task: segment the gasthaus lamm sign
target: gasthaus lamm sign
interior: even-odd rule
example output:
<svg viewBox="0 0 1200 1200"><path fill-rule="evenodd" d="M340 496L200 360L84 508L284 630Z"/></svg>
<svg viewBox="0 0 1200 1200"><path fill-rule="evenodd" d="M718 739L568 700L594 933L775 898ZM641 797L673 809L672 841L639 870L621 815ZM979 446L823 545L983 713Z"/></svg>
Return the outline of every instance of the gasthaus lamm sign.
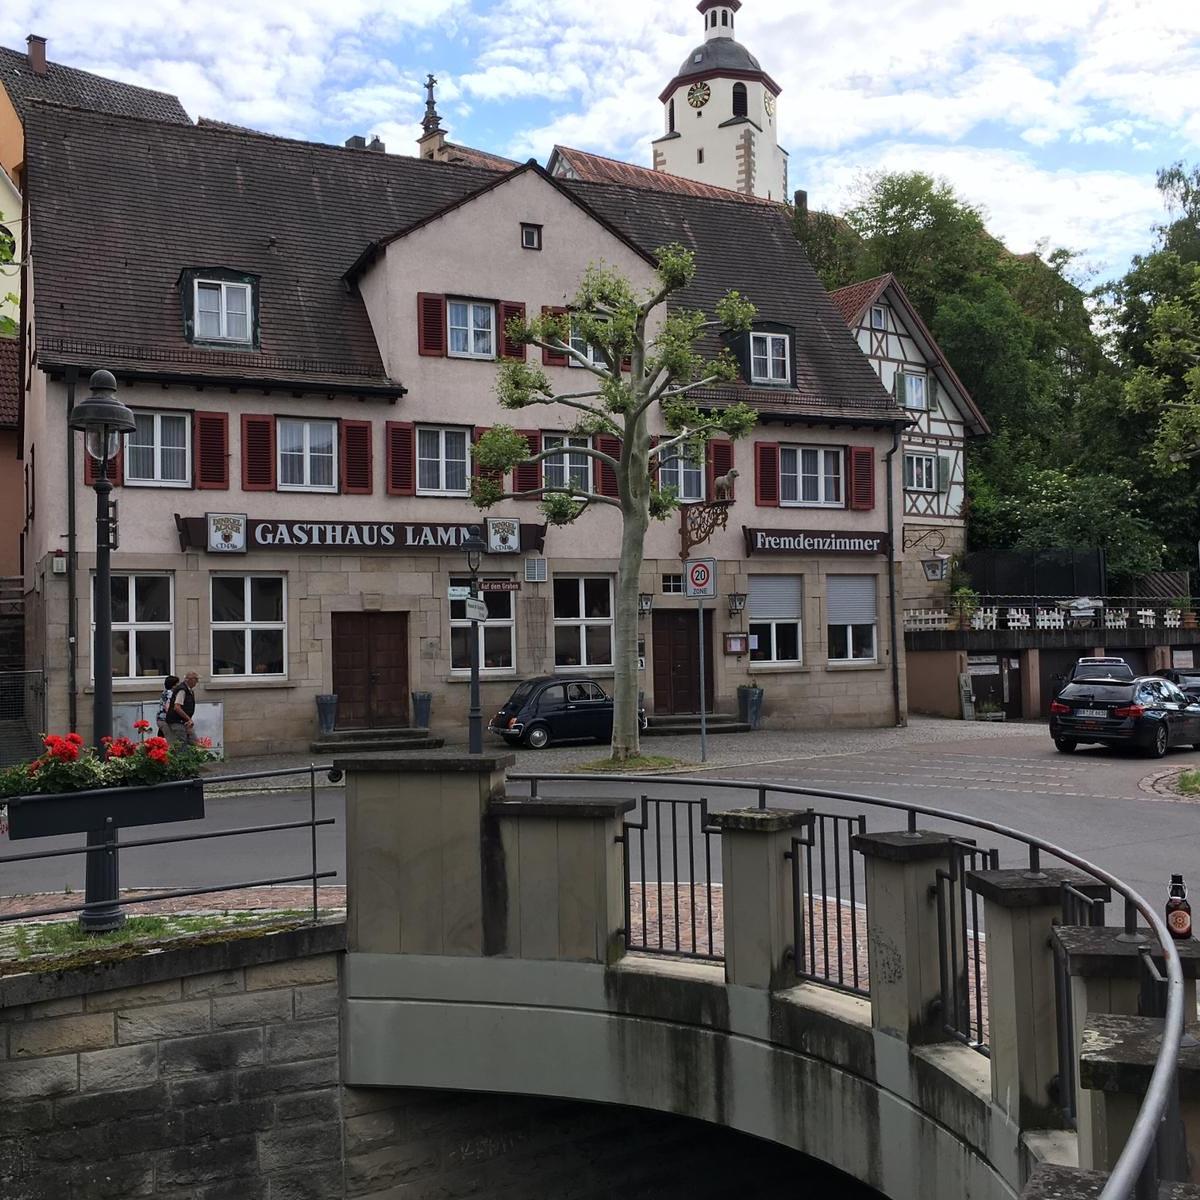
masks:
<svg viewBox="0 0 1200 1200"><path fill-rule="evenodd" d="M880 555L888 553L889 540L886 532L766 529L743 527L747 556L770 554L793 555Z"/></svg>
<svg viewBox="0 0 1200 1200"><path fill-rule="evenodd" d="M209 513L201 517L175 517L182 550L203 550L212 554L229 555L260 551L311 552L363 552L380 551L396 554L460 550L469 535L472 524L461 523L308 521L256 519L245 514ZM507 518L487 518L478 522L490 554L541 552L544 544L545 525L523 524Z"/></svg>

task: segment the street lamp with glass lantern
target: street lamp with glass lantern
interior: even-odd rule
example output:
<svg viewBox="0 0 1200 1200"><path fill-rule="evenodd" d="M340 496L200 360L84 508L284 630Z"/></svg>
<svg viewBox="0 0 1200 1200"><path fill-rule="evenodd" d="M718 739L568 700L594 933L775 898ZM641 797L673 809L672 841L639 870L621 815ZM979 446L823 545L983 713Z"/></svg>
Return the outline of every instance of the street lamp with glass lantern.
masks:
<svg viewBox="0 0 1200 1200"><path fill-rule="evenodd" d="M117 546L117 526L108 467L120 451L121 437L136 429L134 414L117 398L115 377L106 370L97 370L90 378L90 394L75 405L68 418L69 429L84 431L86 451L95 463L96 523L96 555L94 588L93 691L93 740L97 750L102 753L104 739L112 736L112 630L110 554ZM126 920L118 905L118 861L115 847L104 851L94 850L86 854L85 903L98 906L86 909L79 917L80 928L88 932L101 933L120 928ZM102 831L88 831L88 846L101 846L116 841L117 831L112 827Z"/></svg>
<svg viewBox="0 0 1200 1200"><path fill-rule="evenodd" d="M480 664L479 622L471 613L468 601L468 615L470 619L470 692L468 721L469 743L469 754L483 754L482 734L482 716L479 678ZM478 601L478 573L486 546L481 537L479 526L471 526L463 543L470 575L470 601Z"/></svg>

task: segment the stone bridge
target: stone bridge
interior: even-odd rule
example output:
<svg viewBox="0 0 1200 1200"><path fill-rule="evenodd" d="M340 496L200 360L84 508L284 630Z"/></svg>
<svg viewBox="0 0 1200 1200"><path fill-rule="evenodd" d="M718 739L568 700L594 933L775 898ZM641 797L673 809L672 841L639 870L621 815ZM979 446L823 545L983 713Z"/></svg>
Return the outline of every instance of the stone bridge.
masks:
<svg viewBox="0 0 1200 1200"><path fill-rule="evenodd" d="M1195 953L1165 952L1127 900L1125 925L1102 924L1111 880L1041 863L1037 847L1014 869L943 830L921 830L899 813L896 831L869 833L851 822L830 864L843 895L813 885L813 846L825 871L825 820L797 804L710 811L672 780L640 781L626 799L574 798L563 779L520 797L504 777L512 757L432 753L335 764L347 773L348 937L343 1000L344 1081L353 1087L441 1089L565 1098L685 1115L754 1136L823 1160L895 1200L1120 1195L1148 1154L1138 1197L1157 1195L1156 1172L1176 1183L1162 1195L1195 1196L1181 1128L1199 1117L1185 1047L1183 1120L1171 1061L1164 1118L1150 1113L1144 1151L1118 1166L1164 1041L1179 1036L1183 1010L1195 1018ZM701 816L687 838L719 843L719 862L700 881L679 871L680 827L652 849L653 875L630 849L638 790L687 796ZM661 953L630 952L649 943L640 901L661 882L673 900L657 921L685 932ZM723 944L696 943L696 925L723 928ZM865 950L862 980L845 965Z"/></svg>

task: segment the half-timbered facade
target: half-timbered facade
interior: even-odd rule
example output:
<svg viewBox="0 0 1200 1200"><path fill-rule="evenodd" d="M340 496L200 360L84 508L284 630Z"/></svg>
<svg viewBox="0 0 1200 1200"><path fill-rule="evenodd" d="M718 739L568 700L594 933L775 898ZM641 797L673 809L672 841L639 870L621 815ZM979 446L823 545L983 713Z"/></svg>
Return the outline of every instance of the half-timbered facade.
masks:
<svg viewBox="0 0 1200 1200"><path fill-rule="evenodd" d="M940 600L945 595L946 582L929 582L921 564L939 554L951 556L964 552L966 529L966 460L968 439L988 433L987 423L894 276L887 274L834 291L831 296L884 387L910 419L902 437L903 533L906 561L903 587L908 603Z"/></svg>

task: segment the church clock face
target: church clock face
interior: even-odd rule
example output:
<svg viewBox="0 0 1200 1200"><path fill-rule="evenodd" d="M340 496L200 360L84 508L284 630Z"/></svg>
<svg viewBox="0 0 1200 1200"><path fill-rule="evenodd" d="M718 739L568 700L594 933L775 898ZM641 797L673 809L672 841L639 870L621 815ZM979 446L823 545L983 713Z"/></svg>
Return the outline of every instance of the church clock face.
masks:
<svg viewBox="0 0 1200 1200"><path fill-rule="evenodd" d="M711 88L707 83L701 82L691 85L687 95L688 102L694 109L700 109L708 103L711 97Z"/></svg>
<svg viewBox="0 0 1200 1200"><path fill-rule="evenodd" d="M765 110L768 116L773 116L775 111L775 99L773 95L768 92L765 96L764 101Z"/></svg>

